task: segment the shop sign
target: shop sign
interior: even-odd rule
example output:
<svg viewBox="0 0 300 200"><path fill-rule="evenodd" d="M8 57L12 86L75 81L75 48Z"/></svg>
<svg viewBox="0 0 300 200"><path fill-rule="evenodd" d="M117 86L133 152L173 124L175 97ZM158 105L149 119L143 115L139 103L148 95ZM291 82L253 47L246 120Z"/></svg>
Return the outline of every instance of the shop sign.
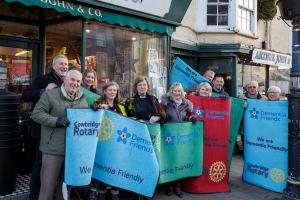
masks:
<svg viewBox="0 0 300 200"><path fill-rule="evenodd" d="M99 1L123 7L138 11L154 15L161 17L165 17L163 16L168 13L171 5L172 0L97 0Z"/></svg>
<svg viewBox="0 0 300 200"><path fill-rule="evenodd" d="M282 54L275 52L259 49L254 49L252 55L252 61L256 63L269 65L276 66L288 67L292 67L292 56L286 54Z"/></svg>

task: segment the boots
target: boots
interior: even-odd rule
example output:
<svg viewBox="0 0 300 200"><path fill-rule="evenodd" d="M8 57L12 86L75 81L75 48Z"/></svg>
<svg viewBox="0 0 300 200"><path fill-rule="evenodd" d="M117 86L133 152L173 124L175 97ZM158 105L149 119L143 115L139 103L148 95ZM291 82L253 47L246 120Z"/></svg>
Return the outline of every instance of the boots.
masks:
<svg viewBox="0 0 300 200"><path fill-rule="evenodd" d="M166 193L167 196L171 196L173 193L173 187L174 186L171 185L167 186Z"/></svg>
<svg viewBox="0 0 300 200"><path fill-rule="evenodd" d="M100 189L99 194L98 200L106 200L107 192L106 190L101 190Z"/></svg>
<svg viewBox="0 0 300 200"><path fill-rule="evenodd" d="M183 194L180 187L180 182L179 181L174 184L176 184L175 187L174 192L179 198L183 198Z"/></svg>

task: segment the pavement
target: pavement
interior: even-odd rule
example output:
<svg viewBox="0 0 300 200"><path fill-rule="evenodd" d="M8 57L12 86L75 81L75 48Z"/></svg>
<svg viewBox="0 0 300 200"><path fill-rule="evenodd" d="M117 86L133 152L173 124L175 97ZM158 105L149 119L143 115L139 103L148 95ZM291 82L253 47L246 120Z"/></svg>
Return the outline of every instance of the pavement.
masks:
<svg viewBox="0 0 300 200"><path fill-rule="evenodd" d="M279 200L282 198L282 194L270 191L247 183L242 181L243 159L241 155L234 155L232 161L229 179L229 183L231 191L227 193L200 194L196 194L184 193L182 200ZM22 188L25 188L24 192L20 192L20 190L14 193L14 195L0 196L0 200L26 200L28 193L28 185L30 179L26 178L26 183L24 186L24 181L21 181L23 185ZM166 196L165 192L162 188L158 188L154 196L153 200L177 200L181 199L174 195L172 196ZM17 189L20 184L19 177L17 184Z"/></svg>

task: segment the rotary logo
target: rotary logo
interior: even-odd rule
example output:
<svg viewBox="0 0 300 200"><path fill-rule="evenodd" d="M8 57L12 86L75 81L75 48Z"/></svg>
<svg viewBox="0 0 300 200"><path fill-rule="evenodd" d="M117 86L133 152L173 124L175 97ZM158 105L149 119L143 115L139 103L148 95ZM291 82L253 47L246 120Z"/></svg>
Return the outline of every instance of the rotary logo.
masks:
<svg viewBox="0 0 300 200"><path fill-rule="evenodd" d="M273 181L277 183L281 183L285 180L285 176L283 170L282 170L278 168L274 168L270 170L270 176Z"/></svg>
<svg viewBox="0 0 300 200"><path fill-rule="evenodd" d="M98 135L99 141L105 141L109 139L112 135L114 131L114 125L111 119L107 117L104 117L102 120L102 122L100 128L99 137Z"/></svg>
<svg viewBox="0 0 300 200"><path fill-rule="evenodd" d="M225 178L227 169L226 170L226 166L224 162L220 161L217 161L215 162L210 166L209 171L209 179L210 177L211 181L216 182L216 183L221 181Z"/></svg>

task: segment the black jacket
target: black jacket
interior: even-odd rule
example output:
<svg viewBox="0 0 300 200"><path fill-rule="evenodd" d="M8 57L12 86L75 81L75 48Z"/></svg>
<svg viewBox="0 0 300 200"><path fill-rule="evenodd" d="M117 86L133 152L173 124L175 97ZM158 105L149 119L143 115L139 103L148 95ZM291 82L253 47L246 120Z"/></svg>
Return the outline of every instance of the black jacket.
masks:
<svg viewBox="0 0 300 200"><path fill-rule="evenodd" d="M51 72L43 76L36 79L33 83L33 84L29 86L23 91L21 99L24 102L33 102L31 110L33 110L33 109L40 98L42 93L46 90L45 89L49 83L55 83L59 87L63 84L63 80L56 74L54 70L51 71ZM38 139L40 138L41 130L41 126L38 124L32 121L31 126L31 134L34 138Z"/></svg>

